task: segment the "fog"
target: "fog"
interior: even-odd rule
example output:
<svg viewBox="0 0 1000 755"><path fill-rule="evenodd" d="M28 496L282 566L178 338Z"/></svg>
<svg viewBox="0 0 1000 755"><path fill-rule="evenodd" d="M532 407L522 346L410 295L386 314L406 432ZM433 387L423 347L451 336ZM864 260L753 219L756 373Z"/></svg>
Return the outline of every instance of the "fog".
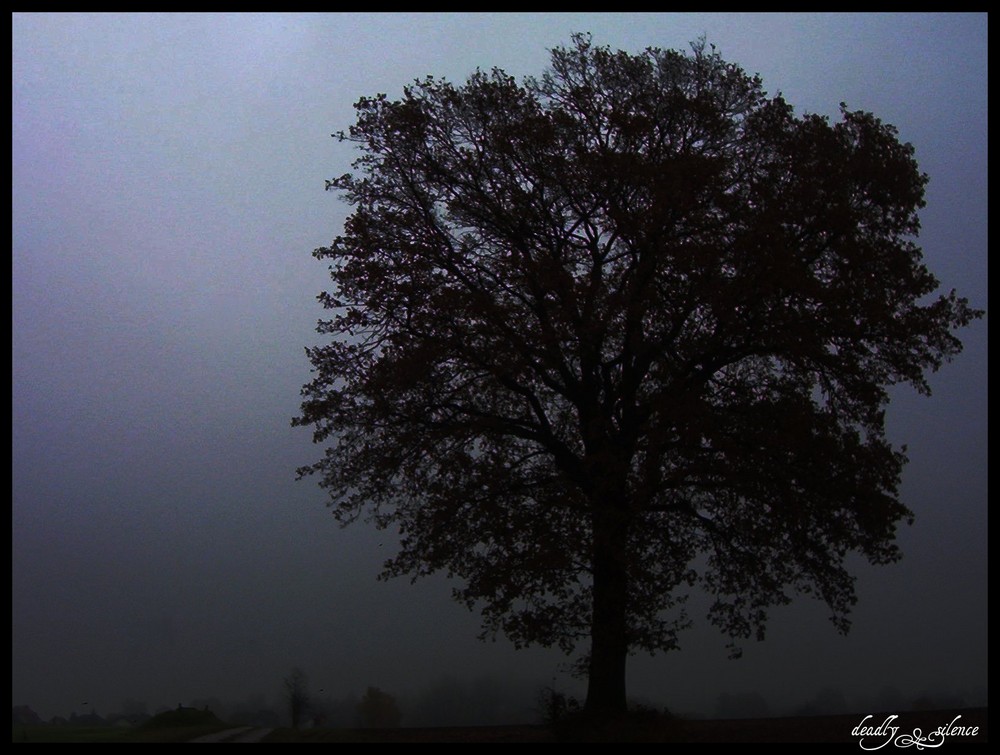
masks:
<svg viewBox="0 0 1000 755"><path fill-rule="evenodd" d="M543 72L551 49L588 30L596 43L637 53L648 46L683 49L700 35L802 111L836 115L841 101L895 125L930 178L919 243L940 285L987 309L987 18L985 14L424 14L300 14L13 14L12 32L12 697L44 717L121 710L127 699L155 709L204 700L279 706L283 679L297 666L331 710L375 685L398 698L405 723L534 720L538 689L582 693L559 652L478 641L479 619L452 600L444 576L418 582L374 580L394 546L391 536L363 524L338 529L314 480L295 481L295 469L320 457L308 430L289 426L310 373L303 347L319 344L317 293L327 288L326 267L310 255L338 234L349 209L323 183L347 171L355 152L329 135L352 124L354 101L431 74L459 83L477 68L501 67L518 78ZM902 495L917 521L900 533L904 560L886 568L856 563L858 602L849 636L836 633L822 604L804 600L773 612L767 638L730 662L723 637L696 610L679 652L630 659L628 691L642 702L696 715L778 713L806 709L908 708L920 699L987 704L987 322L985 318L960 333L966 351L931 378L932 397L896 390L889 412L890 437L909 448Z"/></svg>

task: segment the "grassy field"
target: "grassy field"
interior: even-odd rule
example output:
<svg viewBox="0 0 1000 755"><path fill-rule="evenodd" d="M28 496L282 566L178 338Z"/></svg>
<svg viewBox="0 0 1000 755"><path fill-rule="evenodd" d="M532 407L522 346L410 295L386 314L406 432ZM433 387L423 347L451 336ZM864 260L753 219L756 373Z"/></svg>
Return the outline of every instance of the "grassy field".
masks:
<svg viewBox="0 0 1000 755"><path fill-rule="evenodd" d="M180 708L162 713L135 727L99 726L82 727L74 726L13 725L12 742L112 743L117 742L143 743L186 742L201 736L232 728L231 724L220 721L211 711L188 708Z"/></svg>
<svg viewBox="0 0 1000 755"><path fill-rule="evenodd" d="M155 728L85 727L30 725L18 725L13 727L12 742L113 743L118 742L137 743L186 742L197 737L234 727L227 724L217 724L204 726Z"/></svg>

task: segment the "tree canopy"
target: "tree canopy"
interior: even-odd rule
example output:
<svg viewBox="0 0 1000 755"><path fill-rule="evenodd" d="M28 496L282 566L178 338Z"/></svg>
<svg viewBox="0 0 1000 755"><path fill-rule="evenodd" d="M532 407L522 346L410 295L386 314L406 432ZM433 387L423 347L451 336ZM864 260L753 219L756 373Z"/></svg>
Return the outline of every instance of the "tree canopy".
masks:
<svg viewBox="0 0 1000 755"><path fill-rule="evenodd" d="M697 585L716 597L709 618L735 640L763 634L768 608L805 593L826 601L837 628L846 631L855 594L844 560L853 551L879 565L900 558L895 529L913 515L897 496L906 450L894 448L884 433L889 386L902 382L929 393L925 376L962 349L954 331L981 314L953 292L941 296L915 242L927 179L893 126L841 104L839 120L796 114L787 102L701 41L686 52L650 48L638 55L609 50L578 34L569 46L552 50L549 71L520 83L500 70L475 72L461 87L432 77L413 82L397 101L380 94L357 102L357 122L338 137L361 148L354 172L327 182L354 208L341 235L314 255L328 261L333 288L318 298L334 314L317 328L329 342L306 350L314 369L294 425L311 426L326 455L299 474L317 474L341 523L367 516L379 527L399 528L400 548L383 574L420 576L441 571L457 579L456 598L482 611L485 632L583 653L590 711L623 710L627 654L676 648L685 595Z"/></svg>

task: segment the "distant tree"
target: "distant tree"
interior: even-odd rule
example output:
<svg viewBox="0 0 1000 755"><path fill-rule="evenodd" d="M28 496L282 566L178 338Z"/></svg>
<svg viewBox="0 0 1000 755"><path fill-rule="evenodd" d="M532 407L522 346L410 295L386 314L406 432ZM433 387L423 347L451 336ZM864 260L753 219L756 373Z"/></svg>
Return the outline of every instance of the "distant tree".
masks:
<svg viewBox="0 0 1000 755"><path fill-rule="evenodd" d="M366 515L379 527L398 527L402 547L382 576L444 572L464 580L455 597L483 611L485 633L505 632L518 647L533 642L570 651L589 639L587 711L610 714L624 710L626 655L672 649L687 620L681 601L696 583L716 597L709 618L735 640L763 636L768 609L804 592L827 602L837 629L846 631L855 593L844 559L852 551L879 565L900 558L895 529L913 515L897 496L906 450L893 448L884 434L888 387L901 382L929 393L925 376L962 349L954 331L981 315L953 293L930 299L938 284L914 242L927 179L892 126L842 105L838 123L818 115L797 116L781 96L766 97L761 82L698 41L690 53L652 49L636 55L601 48L578 34L570 47L552 50L550 71L519 84L500 70L474 73L462 87L429 77L404 89L402 99L362 98L346 139L362 149L352 173L327 182L355 208L341 235L314 255L327 262L335 288L318 299L335 314L318 327L332 342L306 350L316 376L304 389L299 425L314 427L314 441L331 444L322 459L299 474L317 473L342 524Z"/></svg>
<svg viewBox="0 0 1000 755"><path fill-rule="evenodd" d="M551 687L545 687L538 693L538 707L542 723L549 725L557 724L568 716L575 716L579 711L579 704L577 700Z"/></svg>
<svg viewBox="0 0 1000 755"><path fill-rule="evenodd" d="M302 669L296 667L284 681L285 697L288 706L292 727L298 729L304 718L309 705L308 681Z"/></svg>
<svg viewBox="0 0 1000 755"><path fill-rule="evenodd" d="M401 713L394 697L375 687L369 687L357 705L357 714L359 726L363 728L395 728L399 726L401 721Z"/></svg>
<svg viewBox="0 0 1000 755"><path fill-rule="evenodd" d="M35 711L29 706L23 705L21 706L12 706L12 721L13 725L39 725L44 723Z"/></svg>

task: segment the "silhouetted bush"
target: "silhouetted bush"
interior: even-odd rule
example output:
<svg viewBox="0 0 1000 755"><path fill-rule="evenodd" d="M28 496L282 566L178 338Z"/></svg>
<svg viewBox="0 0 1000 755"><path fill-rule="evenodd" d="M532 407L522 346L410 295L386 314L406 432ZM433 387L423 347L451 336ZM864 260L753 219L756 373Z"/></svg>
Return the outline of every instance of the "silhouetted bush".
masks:
<svg viewBox="0 0 1000 755"><path fill-rule="evenodd" d="M211 710L178 706L178 708L158 714L142 724L142 728L188 727L224 724Z"/></svg>
<svg viewBox="0 0 1000 755"><path fill-rule="evenodd" d="M361 728L399 728L402 716L394 697L375 687L369 687L359 703L357 709L358 723Z"/></svg>

